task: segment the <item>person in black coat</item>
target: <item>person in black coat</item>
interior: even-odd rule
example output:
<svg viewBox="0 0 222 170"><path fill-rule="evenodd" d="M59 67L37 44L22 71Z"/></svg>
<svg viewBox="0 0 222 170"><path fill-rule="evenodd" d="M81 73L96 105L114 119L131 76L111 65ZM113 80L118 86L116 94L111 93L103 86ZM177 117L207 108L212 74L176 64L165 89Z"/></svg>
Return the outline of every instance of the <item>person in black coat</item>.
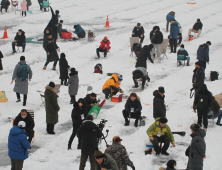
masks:
<svg viewBox="0 0 222 170"><path fill-rule="evenodd" d="M203 25L201 21L199 20L201 19L197 19L197 22L194 24L192 29L189 29L188 34L189 37L191 34L191 32L197 33L197 37L199 37L201 33Z"/></svg>
<svg viewBox="0 0 222 170"><path fill-rule="evenodd" d="M199 61L195 63L195 70L194 68L193 73L194 71L192 79L193 87L195 90L195 98L199 90L201 85L204 84L205 73L203 68L202 67L200 62Z"/></svg>
<svg viewBox="0 0 222 170"><path fill-rule="evenodd" d="M79 129L77 133L77 137L80 138L81 142L81 151L80 168L81 170L85 168L85 165L88 158L89 156L91 166L91 170L95 168L96 163L94 155L95 150L98 148L98 139L102 137L102 133L98 126L94 123L93 122L93 116L91 115L87 115L85 121L83 121L82 125Z"/></svg>
<svg viewBox="0 0 222 170"><path fill-rule="evenodd" d="M3 70L2 59L4 57L1 51L0 52L0 70Z"/></svg>
<svg viewBox="0 0 222 170"><path fill-rule="evenodd" d="M64 85L67 86L68 86L67 81L68 77L69 79L68 72L68 68L70 68L66 59L66 55L63 53L61 53L59 62L60 72L60 74L61 84L62 86L64 81Z"/></svg>
<svg viewBox="0 0 222 170"><path fill-rule="evenodd" d="M15 46L22 46L22 52L25 52L26 40L25 32L21 29L19 29L15 37L13 42L12 43L12 47L13 53L16 53Z"/></svg>
<svg viewBox="0 0 222 170"><path fill-rule="evenodd" d="M141 112L142 108L141 104L140 99L137 95L136 93L131 93L130 96L127 101L125 105L125 109L121 112L123 113L123 117L125 118L125 124L123 125L127 126L129 125L129 121L128 118L134 118L136 119L135 122L134 126L137 127L138 125L138 121L141 116Z"/></svg>
<svg viewBox="0 0 222 170"><path fill-rule="evenodd" d="M157 56L158 57L160 57L161 54L160 49L160 44L162 44L163 40L163 35L161 31L160 30L159 26L154 26L152 31L150 33L150 38L151 42L153 45L154 46L152 50L152 56L154 56L156 50Z"/></svg>
<svg viewBox="0 0 222 170"><path fill-rule="evenodd" d="M197 110L198 119L198 123L201 127L202 125L202 116L203 118L204 130L207 131L208 121L207 115L211 107L212 99L212 95L210 91L208 91L207 86L204 84L203 83L200 87L200 89L198 93L195 98L193 107L195 114L196 112L196 108Z"/></svg>
<svg viewBox="0 0 222 170"><path fill-rule="evenodd" d="M135 65L136 69L138 67L142 67L147 68L147 57L150 61L150 62L154 64L154 63L151 57L150 53L153 47L153 44L149 44L151 45L145 45L140 51L139 55L137 59L136 66Z"/></svg>
<svg viewBox="0 0 222 170"><path fill-rule="evenodd" d="M93 105L97 105L97 101L98 102L96 98L96 94L94 93L90 93L92 94L87 94L85 98L84 99L84 100L86 104L87 114L93 106Z"/></svg>
<svg viewBox="0 0 222 170"><path fill-rule="evenodd" d="M48 24L46 28L51 28L51 29L53 33L53 37L54 35L55 40L57 40L57 28L59 15L59 11L57 10L56 9L55 14L52 8L51 9L51 5L50 7L51 12L52 16L51 19Z"/></svg>
<svg viewBox="0 0 222 170"><path fill-rule="evenodd" d="M10 4L9 0L2 0L1 3L1 14L2 12L3 7L7 13L8 8Z"/></svg>
<svg viewBox="0 0 222 170"><path fill-rule="evenodd" d="M85 100L81 98L77 101L79 102L74 103L74 107L72 111L72 115L71 116L73 124L73 130L68 143L68 150L72 148L71 147L73 140L75 137L79 128L82 124L82 123L85 119L88 113L87 113L86 109L86 105L84 101ZM79 139L79 143L77 148L79 149L81 148L80 141L80 137Z"/></svg>
<svg viewBox="0 0 222 170"><path fill-rule="evenodd" d="M153 101L153 118L155 119L159 117L165 117L166 119L166 108L164 99L165 97L164 93L165 93L164 87L160 86L157 91L156 89L153 93L154 98Z"/></svg>
<svg viewBox="0 0 222 170"><path fill-rule="evenodd" d="M140 43L142 44L145 37L144 34L145 32L143 26L142 27L140 23L137 23L137 26L135 26L132 32L132 37L139 37L140 39Z"/></svg>
<svg viewBox="0 0 222 170"><path fill-rule="evenodd" d="M30 114L28 112L27 114L27 110L23 109L21 111L15 119L14 124L12 124L18 126L18 124L20 121L24 121L26 124L26 126L25 130L28 134L28 140L30 144L34 135L34 130L33 130L35 125L34 121Z"/></svg>
<svg viewBox="0 0 222 170"><path fill-rule="evenodd" d="M59 59L57 51L58 47L59 48L56 43L56 41L53 37L52 34L48 33L50 34L47 34L47 38L45 39L43 43L43 47L46 52L47 56L47 59L45 64L43 68L43 70L46 70L46 68L49 63L49 62L53 62L54 60L53 69L51 70L56 70L56 66Z"/></svg>

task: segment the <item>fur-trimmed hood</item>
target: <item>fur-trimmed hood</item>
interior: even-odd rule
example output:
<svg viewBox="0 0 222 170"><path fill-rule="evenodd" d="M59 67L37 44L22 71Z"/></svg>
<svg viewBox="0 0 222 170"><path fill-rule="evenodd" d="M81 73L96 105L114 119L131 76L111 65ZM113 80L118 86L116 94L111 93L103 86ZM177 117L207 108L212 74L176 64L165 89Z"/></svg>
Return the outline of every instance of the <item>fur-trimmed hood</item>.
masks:
<svg viewBox="0 0 222 170"><path fill-rule="evenodd" d="M49 86L46 86L45 89L47 89L53 92L54 93L56 93L56 90L53 88Z"/></svg>
<svg viewBox="0 0 222 170"><path fill-rule="evenodd" d="M140 97L138 96L135 98L138 99L140 102ZM127 100L130 99L130 95L127 99Z"/></svg>

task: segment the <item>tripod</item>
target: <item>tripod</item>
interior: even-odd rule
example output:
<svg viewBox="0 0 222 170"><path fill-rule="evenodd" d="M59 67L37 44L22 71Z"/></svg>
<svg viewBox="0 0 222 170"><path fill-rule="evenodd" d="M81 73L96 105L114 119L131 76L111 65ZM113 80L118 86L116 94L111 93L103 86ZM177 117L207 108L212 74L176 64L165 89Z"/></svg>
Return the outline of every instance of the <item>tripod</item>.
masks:
<svg viewBox="0 0 222 170"><path fill-rule="evenodd" d="M104 140L106 144L106 147L108 147L108 145L106 139L108 136L109 130L106 130L106 135L105 137L103 133L102 132L102 137L98 139L98 143L100 146L100 150L101 148L101 144L103 139ZM102 128L101 131L103 130Z"/></svg>

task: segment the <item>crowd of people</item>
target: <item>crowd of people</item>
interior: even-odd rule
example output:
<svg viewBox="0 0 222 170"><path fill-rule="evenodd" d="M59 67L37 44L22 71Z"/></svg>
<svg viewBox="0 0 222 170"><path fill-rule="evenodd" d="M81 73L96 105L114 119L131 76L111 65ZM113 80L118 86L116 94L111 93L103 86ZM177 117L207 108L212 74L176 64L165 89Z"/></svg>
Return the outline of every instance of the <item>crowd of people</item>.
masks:
<svg viewBox="0 0 222 170"><path fill-rule="evenodd" d="M87 94L85 98L75 99L78 93L79 83L78 71L74 68L70 68L65 53L61 53L60 58L57 51L59 48L56 43L57 39L57 34L66 31L62 28L63 20L58 23L58 9L56 12L56 21L58 25L55 31L48 27L44 31L44 36L43 47L46 53L47 57L43 70L45 71L49 62L54 62L52 70L56 70L57 61L59 65L61 85L68 86L69 94L71 99L69 103L73 105L71 116L73 128L72 133L68 142L68 150L72 150L72 143L77 135L78 141L77 149L81 149L81 156L79 169L84 170L88 156L90 160L91 170L127 170L127 165L135 170L135 165L130 159L125 148L121 143L122 139L118 136L114 136L112 142L104 152L98 150L98 141L103 135L101 130L93 121L93 116L88 114L93 106L99 104L96 93ZM206 84L204 84L206 63L209 63L209 48L212 43L209 41L199 46L197 52L197 60L192 78L193 88L195 91L194 100L192 108L197 114L198 119L196 124L191 124L191 143L184 153L189 157L187 170L199 169L203 169L203 159L206 158L206 144L204 139L207 131L209 118L218 118L216 124L222 127L221 120L222 114L221 107L215 98L207 88ZM165 95L165 88L161 86L153 92L153 117L155 122L149 126L146 132L157 156L161 154L166 156L170 155L167 151L170 145L176 148L174 137L170 128L167 124L168 121L166 112ZM27 149L31 149L31 144L34 133L35 122L27 110L22 109L16 118L10 131L8 140L9 156L11 160L12 169L22 170L24 160L28 158L28 153ZM142 81L142 90L144 90L146 81L150 81L147 70L147 58L154 65L154 58L160 58L160 46L163 42L163 35L158 26L154 26L150 34L150 38L151 44L142 46L145 36L145 32L143 26L138 22L132 32L132 37L139 37L141 46L137 57L136 68L132 73L134 88L140 87L138 81ZM24 56L21 56L19 61L14 70L12 78L11 85L15 81L14 91L17 97L17 102L21 102L20 94L23 94L23 106L26 106L28 91L28 83L32 78L32 69L26 62ZM45 88L44 96L45 98L46 123L46 130L49 135L55 135L54 127L58 122L58 114L60 107L58 103L57 94L55 87L55 83L51 81ZM171 49L171 53L176 53L184 56L188 67L190 64L190 58L188 53L185 49L185 45L181 44L182 40L182 35L180 23L175 20L175 12L171 11L167 16L166 33L170 29L169 42ZM125 126L129 126L129 118L135 118L134 126L138 128L138 122L142 114L142 107L140 97L135 93L131 93L127 99L122 113L125 121ZM120 86L124 76L117 74L113 74L104 84L101 90L104 93L106 101L118 93L124 93ZM26 42L25 32L20 28L12 44L13 53L16 53L15 46L22 47L22 52L25 52ZM96 50L97 57L100 58L100 52L103 52L105 59L111 47L109 39L105 36ZM193 29L189 29L188 36L193 32L199 37L201 33L203 24L198 18L196 23L194 24ZM79 38L85 38L85 30L78 24L74 25L75 33ZM166 170L175 170L177 164L175 160L168 160ZM21 5L25 16L25 6L31 6L24 0ZM0 70L3 69L1 61L3 55L0 51ZM207 115L211 110L214 115ZM181 48L177 52L177 45ZM204 127L202 130L202 118ZM162 166L160 170L166 169ZM6 2L9 0L1 0ZM163 146L159 145L161 142Z"/></svg>

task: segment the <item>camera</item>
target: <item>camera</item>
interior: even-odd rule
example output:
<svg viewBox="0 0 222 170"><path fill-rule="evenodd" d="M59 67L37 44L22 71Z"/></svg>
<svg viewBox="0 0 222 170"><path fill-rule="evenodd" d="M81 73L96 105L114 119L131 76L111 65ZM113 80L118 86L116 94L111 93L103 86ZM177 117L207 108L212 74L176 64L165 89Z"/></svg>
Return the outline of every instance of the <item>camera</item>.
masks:
<svg viewBox="0 0 222 170"><path fill-rule="evenodd" d="M101 132L105 126L106 122L108 122L108 120L102 119L101 118L100 124L99 122L98 127L100 128Z"/></svg>

